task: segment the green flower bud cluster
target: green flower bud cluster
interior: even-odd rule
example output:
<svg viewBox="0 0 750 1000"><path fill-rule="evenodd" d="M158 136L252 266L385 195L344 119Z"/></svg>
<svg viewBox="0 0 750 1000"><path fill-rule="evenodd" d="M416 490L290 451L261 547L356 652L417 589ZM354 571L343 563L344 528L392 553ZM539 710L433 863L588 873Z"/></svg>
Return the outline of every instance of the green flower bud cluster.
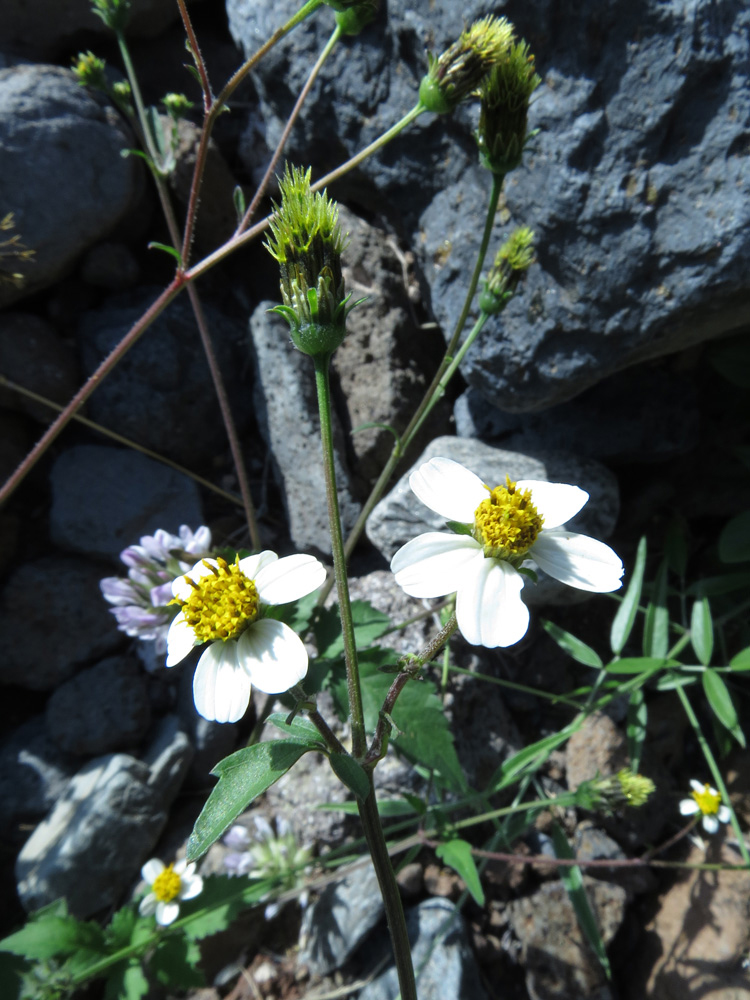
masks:
<svg viewBox="0 0 750 1000"><path fill-rule="evenodd" d="M187 98L184 94L169 92L162 99L162 103L169 115L175 122L184 117L187 111L194 107L194 103Z"/></svg>
<svg viewBox="0 0 750 1000"><path fill-rule="evenodd" d="M450 112L461 102L475 92L493 66L504 58L513 41L513 26L505 18L490 15L474 23L464 30L458 40L438 57L428 53L428 71L421 81L419 92L420 101L427 110L440 114Z"/></svg>
<svg viewBox="0 0 750 1000"><path fill-rule="evenodd" d="M520 165L527 136L527 120L530 97L542 80L535 71L534 57L525 42L521 41L512 45L503 59L494 65L480 87L480 118L476 138L482 163L495 174L504 175Z"/></svg>
<svg viewBox="0 0 750 1000"><path fill-rule="evenodd" d="M104 60L94 55L90 50L85 53L81 52L73 61L73 70L79 85L106 92L108 88L105 70L106 64Z"/></svg>
<svg viewBox="0 0 750 1000"><path fill-rule="evenodd" d="M313 356L330 355L341 343L345 335L346 316L353 306L349 307L341 265L341 255L346 243L338 224L338 206L323 193L311 193L310 188L311 171L287 166L280 182L282 201L270 223L271 235L265 245L280 267L282 304L274 309L289 322L293 342L304 353Z"/></svg>
<svg viewBox="0 0 750 1000"><path fill-rule="evenodd" d="M348 3L339 1L338 3L331 2L330 5L336 10L335 19L338 26L345 35L358 35L375 17L378 7L378 0L358 0Z"/></svg>
<svg viewBox="0 0 750 1000"><path fill-rule="evenodd" d="M100 17L111 30L117 33L124 31L130 16L131 0L91 0L93 13Z"/></svg>
<svg viewBox="0 0 750 1000"><path fill-rule="evenodd" d="M599 810L609 813L627 807L639 807L644 805L655 790L654 782L645 776L635 773L630 768L624 767L615 775L584 782L576 790L576 806L592 810Z"/></svg>
<svg viewBox="0 0 750 1000"><path fill-rule="evenodd" d="M520 227L513 231L497 252L493 265L486 278L479 302L481 310L490 316L503 310L515 293L521 277L534 261L533 232L529 227Z"/></svg>

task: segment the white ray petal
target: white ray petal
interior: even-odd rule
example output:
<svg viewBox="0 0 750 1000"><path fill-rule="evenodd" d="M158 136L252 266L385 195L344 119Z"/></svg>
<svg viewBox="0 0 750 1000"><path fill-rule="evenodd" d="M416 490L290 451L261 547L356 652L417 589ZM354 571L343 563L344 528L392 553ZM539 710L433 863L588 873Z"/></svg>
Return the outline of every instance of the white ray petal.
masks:
<svg viewBox="0 0 750 1000"><path fill-rule="evenodd" d="M319 560L309 555L299 554L286 557L263 567L254 578L260 599L265 604L272 605L285 604L310 594L325 582L326 574L325 568Z"/></svg>
<svg viewBox="0 0 750 1000"><path fill-rule="evenodd" d="M251 688L250 679L246 672L239 667L237 661L237 641L229 640L225 642L217 641L210 644L200 658L193 680L193 691L196 708L200 715L209 720L226 723L238 721L245 713L248 706Z"/></svg>
<svg viewBox="0 0 750 1000"><path fill-rule="evenodd" d="M179 914L179 904L176 902L168 902L170 903L159 902L156 906L156 911L155 915L157 923L162 926L166 926L174 922Z"/></svg>
<svg viewBox="0 0 750 1000"><path fill-rule="evenodd" d="M166 666L171 667L182 661L197 644L195 633L185 620L184 613L180 612L172 622L167 633L167 653Z"/></svg>
<svg viewBox="0 0 750 1000"><path fill-rule="evenodd" d="M710 794L717 794L714 789L695 779L690 779L690 785L693 791L699 793L703 793L707 786Z"/></svg>
<svg viewBox="0 0 750 1000"><path fill-rule="evenodd" d="M551 529L563 525L580 511L589 499L589 494L585 491L576 486L566 484L521 480L516 483L518 489L527 489L531 491L533 502L538 512L544 519L544 529Z"/></svg>
<svg viewBox="0 0 750 1000"><path fill-rule="evenodd" d="M308 666L308 656L304 645L295 632L284 623L271 619L262 619L253 623L238 639L238 662L248 674L254 686L265 693L274 694L286 691L305 677Z"/></svg>
<svg viewBox="0 0 750 1000"><path fill-rule="evenodd" d="M192 874L189 876L186 875L181 877L181 886L179 894L179 899L184 900L192 899L199 894L203 888L203 878L198 875Z"/></svg>
<svg viewBox="0 0 750 1000"><path fill-rule="evenodd" d="M700 811L698 804L695 800L691 799L680 800L679 807L680 815L693 815Z"/></svg>
<svg viewBox="0 0 750 1000"><path fill-rule="evenodd" d="M150 886L163 870L164 871L165 866L161 860L157 858L153 858L146 862L141 869L141 876Z"/></svg>
<svg viewBox="0 0 750 1000"><path fill-rule="evenodd" d="M141 901L139 905L139 914L143 916L152 916L156 910L158 902L156 895L153 892L146 895Z"/></svg>
<svg viewBox="0 0 750 1000"><path fill-rule="evenodd" d="M722 823L729 823L731 819L731 813L729 808L725 805L721 805L718 810L717 816L719 821Z"/></svg>
<svg viewBox="0 0 750 1000"><path fill-rule="evenodd" d="M719 821L715 815L704 815L702 819L702 824L705 831L712 834L716 833L719 827Z"/></svg>
<svg viewBox="0 0 750 1000"><path fill-rule="evenodd" d="M424 598L440 597L455 592L473 560L483 560L481 546L470 536L431 532L418 536L410 541L394 554L390 569L395 575L396 583L410 596Z"/></svg>
<svg viewBox="0 0 750 1000"><path fill-rule="evenodd" d="M255 580L256 576L260 573L262 569L274 563L278 560L277 554L270 550L264 550L259 553L248 556L240 560L239 565L241 572L249 578Z"/></svg>
<svg viewBox="0 0 750 1000"><path fill-rule="evenodd" d="M529 554L544 572L563 583L585 591L598 592L611 592L621 587L621 579L624 569L621 560L611 548L602 542L584 535L562 530L543 530Z"/></svg>
<svg viewBox="0 0 750 1000"><path fill-rule="evenodd" d="M487 489L476 475L458 463L446 458L438 457L431 459L410 475L409 482L412 490L421 502L445 518L463 523L473 523L476 508L489 494Z"/></svg>
<svg viewBox="0 0 750 1000"><path fill-rule="evenodd" d="M456 609L459 629L468 642L490 648L509 646L519 641L527 632L529 620L529 612L520 595L524 582L523 576L505 562L482 557L481 561L476 562L465 576L458 591Z"/></svg>

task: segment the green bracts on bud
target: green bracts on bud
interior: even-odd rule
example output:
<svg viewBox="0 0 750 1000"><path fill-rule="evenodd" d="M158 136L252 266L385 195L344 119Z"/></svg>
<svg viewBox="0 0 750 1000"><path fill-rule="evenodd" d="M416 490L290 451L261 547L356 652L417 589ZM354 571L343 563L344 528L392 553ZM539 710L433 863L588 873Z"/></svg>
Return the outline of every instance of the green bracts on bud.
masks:
<svg viewBox="0 0 750 1000"><path fill-rule="evenodd" d="M330 4L336 10L335 19L338 26L343 34L353 36L358 35L375 17L378 7L378 0L357 0L353 3L347 4Z"/></svg>
<svg viewBox="0 0 750 1000"><path fill-rule="evenodd" d="M513 41L513 26L504 18L490 15L474 23L462 33L458 40L437 58L432 53L428 54L428 71L421 81L419 92L419 100L427 110L440 114L450 112L462 101L469 97L481 84L490 69L504 57Z"/></svg>
<svg viewBox="0 0 750 1000"><path fill-rule="evenodd" d="M581 784L576 790L576 805L581 808L601 811L608 813L628 807L636 808L644 805L655 790L654 782L645 776L635 773L630 768L624 767L617 774L603 778L599 777Z"/></svg>
<svg viewBox="0 0 750 1000"><path fill-rule="evenodd" d="M313 357L329 355L341 344L346 332L346 317L353 306L349 306L341 266L341 254L346 244L338 224L338 206L323 193L310 193L310 171L287 166L280 182L282 201L270 223L271 234L264 245L280 265L282 304L274 309L289 322L293 342L298 349Z"/></svg>
<svg viewBox="0 0 750 1000"><path fill-rule="evenodd" d="M534 263L533 232L528 226L515 229L496 254L495 260L485 280L479 301L480 309L488 315L496 314L503 310L515 293L522 274Z"/></svg>
<svg viewBox="0 0 750 1000"><path fill-rule="evenodd" d="M120 33L124 31L130 16L131 0L91 0L92 4L92 12L99 16L110 29L116 33Z"/></svg>
<svg viewBox="0 0 750 1000"><path fill-rule="evenodd" d="M495 174L503 176L520 165L527 137L527 117L531 95L542 80L535 71L534 58L525 42L521 41L511 46L504 58L493 67L480 88L480 118L476 138L482 163Z"/></svg>
<svg viewBox="0 0 750 1000"><path fill-rule="evenodd" d="M108 87L105 70L106 62L89 50L85 53L80 52L73 62L72 69L80 85L89 87L95 90L106 92Z"/></svg>

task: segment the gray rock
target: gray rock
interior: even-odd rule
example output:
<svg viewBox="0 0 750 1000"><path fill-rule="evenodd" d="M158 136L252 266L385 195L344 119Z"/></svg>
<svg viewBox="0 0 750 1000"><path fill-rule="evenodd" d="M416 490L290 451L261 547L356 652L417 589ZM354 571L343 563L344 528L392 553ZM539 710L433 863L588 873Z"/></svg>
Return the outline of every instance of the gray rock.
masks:
<svg viewBox="0 0 750 1000"><path fill-rule="evenodd" d="M121 643L122 636L115 628L99 588L99 579L106 574L106 568L81 558L50 557L25 563L8 579L0 597L0 627L5 640L0 673L0 682L38 691L51 691L86 664L99 659L111 652Z"/></svg>
<svg viewBox="0 0 750 1000"><path fill-rule="evenodd" d="M35 910L64 895L72 913L80 918L87 918L105 907L114 905L154 846L168 818L161 790L149 786L150 771L147 765L127 755L119 754L96 758L83 767L74 777L48 817L39 825L21 850L16 863L16 874L19 897L27 911Z"/></svg>
<svg viewBox="0 0 750 1000"><path fill-rule="evenodd" d="M95 756L114 751L127 749L139 743L146 734L150 720L150 710L147 681L136 660L128 656L118 656L108 658L78 674L56 689L47 703L46 718L50 734L60 748L70 754Z"/></svg>
<svg viewBox="0 0 750 1000"><path fill-rule="evenodd" d="M120 151L133 145L133 139L122 119L106 101L78 85L72 72L55 66L25 65L0 71L0 146L3 150L3 169L0 175L0 205L13 212L16 232L21 235L24 245L34 250L33 260L19 268L26 277L21 285L5 282L0 288L0 306L51 285L69 270L80 253L107 234L136 204L142 188L142 169L136 157L123 158ZM35 14L35 30L42 24Z"/></svg>
<svg viewBox="0 0 750 1000"><path fill-rule="evenodd" d="M218 723L207 720L196 712L192 686L194 671L194 666L183 665L180 669L178 703L177 708L181 724L188 736L194 751L190 769L186 779L187 784L194 788L204 790L212 787L216 780L209 774L218 762L228 756L235 750L240 730L239 723Z"/></svg>
<svg viewBox="0 0 750 1000"><path fill-rule="evenodd" d="M700 420L696 388L687 378L656 367L638 366L612 376L570 401L536 413L519 414L503 412L495 407L474 388L468 389L455 403L456 434L462 437L475 437L508 450L534 454L539 451L567 450L581 457L607 462L664 461L686 453L699 445Z"/></svg>
<svg viewBox="0 0 750 1000"><path fill-rule="evenodd" d="M77 362L73 353L51 325L36 315L19 312L5 312L0 317L0 370L8 379L56 403L66 404L78 388L80 381ZM9 389L0 387L0 406L16 409L48 424L55 411Z"/></svg>
<svg viewBox="0 0 750 1000"><path fill-rule="evenodd" d="M487 994L481 982L476 962L470 946L469 935L463 916L453 903L443 898L431 898L407 912L406 917L418 992L420 1000L446 1000L451 997L466 1000L486 1000ZM359 1000L390 1000L398 994L398 980L395 967L391 967L362 990Z"/></svg>
<svg viewBox="0 0 750 1000"><path fill-rule="evenodd" d="M150 769L148 784L150 789L158 794L160 802L165 809L170 806L180 791L193 759L193 748L176 715L167 715L159 722L151 738L151 742L142 757L143 761Z"/></svg>
<svg viewBox="0 0 750 1000"><path fill-rule="evenodd" d="M582 934L572 904L561 882L543 884L533 895L510 902L508 914L513 931L521 943L521 962L524 967L530 1000L548 1000L553 997L574 997L578 1000L612 1000L613 995L598 961ZM595 914L602 939L606 945L612 941L623 920L626 902L626 892L622 887L584 877L585 890Z"/></svg>
<svg viewBox="0 0 750 1000"><path fill-rule="evenodd" d="M166 457L193 469L200 462L210 462L229 447L198 330L187 295L171 303L101 384L89 402L90 417ZM141 288L113 297L102 308L85 313L78 331L83 365L88 375L94 371L157 297L160 288ZM250 418L251 410L248 387L249 363L246 359L244 327L206 302L204 311L236 424L241 431Z"/></svg>
<svg viewBox="0 0 750 1000"><path fill-rule="evenodd" d="M62 795L67 784L80 764L75 759L61 752L48 733L44 715L38 715L23 724L4 740L0 748L0 823L5 833L13 842L21 844L28 834L21 826L38 823Z"/></svg>
<svg viewBox="0 0 750 1000"><path fill-rule="evenodd" d="M300 933L300 962L308 967L313 975L325 975L342 966L354 953L383 915L384 907L375 871L371 863L354 870L343 879L327 886L316 901L305 910Z"/></svg>
<svg viewBox="0 0 750 1000"><path fill-rule="evenodd" d="M254 396L259 427L273 457L273 466L287 515L291 537L298 550L330 554L331 550L315 380L312 360L294 347L289 337L289 326L280 316L268 312L275 302L262 302L251 316L250 329L257 374ZM340 425L334 416L334 455L341 515L345 533L354 525L361 505L355 500L350 477L345 462L345 445Z"/></svg>
<svg viewBox="0 0 750 1000"><path fill-rule="evenodd" d="M544 480L578 485L590 493L590 500L579 514L568 523L569 528L604 540L613 530L619 509L619 493L615 477L598 463L561 452L531 456L499 450L474 439L443 437L435 439L376 507L368 520L366 529L368 538L389 560L398 548L420 533L445 529L445 519L420 503L410 489L408 479L411 472L432 457L443 456L458 462L477 474L486 482L504 483L507 474L513 479ZM523 588L524 600L531 605L566 604L580 600L582 592L575 591L539 572L539 584Z"/></svg>
<svg viewBox="0 0 750 1000"><path fill-rule="evenodd" d="M110 32L102 20L92 12L90 0L4 0L0 9L0 37L11 50L19 49L32 53L44 53L55 51L83 30L109 36ZM132 0L132 13L127 28L128 36L150 36L157 34L178 17L177 7L169 0Z"/></svg>
<svg viewBox="0 0 750 1000"><path fill-rule="evenodd" d="M86 283L95 287L116 291L132 287L138 281L140 270L137 260L125 243L104 242L92 248L86 255L81 270L81 276Z"/></svg>
<svg viewBox="0 0 750 1000"><path fill-rule="evenodd" d="M456 751L467 781L472 788L486 788L490 780L504 760L522 749L523 743L516 724L505 703L505 692L497 686L477 682L475 678L466 675L453 678L456 690L451 700L450 715L451 729L455 736Z"/></svg>
<svg viewBox="0 0 750 1000"><path fill-rule="evenodd" d="M199 493L194 481L176 471L137 452L97 445L79 445L67 450L57 459L51 473L52 503L50 514L50 531L55 542L65 549L104 556L116 556L128 545L136 543L141 536L162 528L175 533L180 524L198 525L203 523Z"/></svg>
<svg viewBox="0 0 750 1000"><path fill-rule="evenodd" d="M588 820L583 820L576 828L574 836L574 850L576 857L582 861L597 860L620 860L626 857L625 853L617 842ZM587 872L591 877L618 884L625 888L630 899L634 895L653 891L657 885L657 880L653 871L646 867L622 868L588 868Z"/></svg>

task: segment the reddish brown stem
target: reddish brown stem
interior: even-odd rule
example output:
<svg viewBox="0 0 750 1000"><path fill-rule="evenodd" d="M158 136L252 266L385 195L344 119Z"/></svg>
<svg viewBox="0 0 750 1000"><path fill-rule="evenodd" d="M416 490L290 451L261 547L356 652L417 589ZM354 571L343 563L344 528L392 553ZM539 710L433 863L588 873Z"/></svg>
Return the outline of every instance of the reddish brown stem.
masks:
<svg viewBox="0 0 750 1000"><path fill-rule="evenodd" d="M177 0L184 27L187 35L190 48L195 60L197 70L200 76L203 95L204 113L208 113L211 107L212 93L205 64L186 4L184 0Z"/></svg>

